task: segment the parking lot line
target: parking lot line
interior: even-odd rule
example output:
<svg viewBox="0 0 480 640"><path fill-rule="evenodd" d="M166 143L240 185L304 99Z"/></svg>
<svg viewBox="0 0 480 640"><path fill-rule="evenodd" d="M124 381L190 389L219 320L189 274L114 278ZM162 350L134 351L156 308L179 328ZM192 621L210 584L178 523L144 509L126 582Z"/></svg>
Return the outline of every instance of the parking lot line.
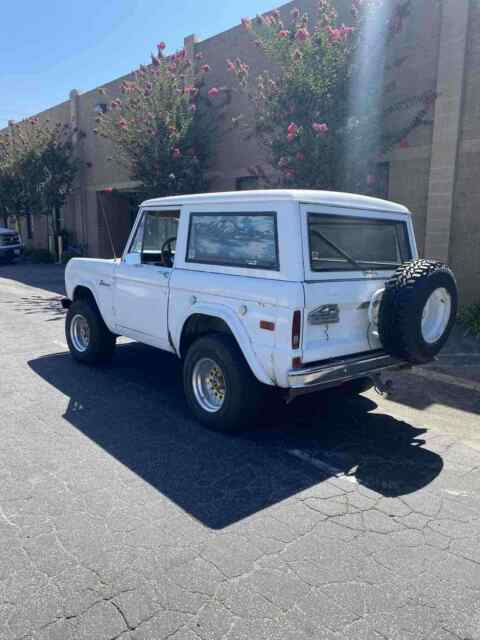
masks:
<svg viewBox="0 0 480 640"><path fill-rule="evenodd" d="M344 478L354 484L358 484L357 479L352 475L348 475L339 469L322 460L318 459L307 452L299 449L294 449L290 450L287 450L287 453L315 467L316 468L326 472L337 478Z"/></svg>
<svg viewBox="0 0 480 640"><path fill-rule="evenodd" d="M480 393L480 383L473 382L457 378L450 375L427 369L414 368L411 372L412 374L436 381L441 382Z"/></svg>

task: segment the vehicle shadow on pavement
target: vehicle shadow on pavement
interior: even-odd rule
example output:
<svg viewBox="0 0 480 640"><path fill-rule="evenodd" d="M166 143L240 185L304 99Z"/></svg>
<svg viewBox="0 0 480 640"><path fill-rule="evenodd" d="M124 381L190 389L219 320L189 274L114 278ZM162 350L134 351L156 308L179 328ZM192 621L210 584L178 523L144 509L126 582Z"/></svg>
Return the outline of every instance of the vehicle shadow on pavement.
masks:
<svg viewBox="0 0 480 640"><path fill-rule="evenodd" d="M372 412L378 406L366 397L346 399L336 392L301 398L287 407L277 397L265 406L263 424L234 437L208 431L192 419L184 400L181 382L181 365L176 357L137 343L118 345L112 364L101 368L89 368L76 363L67 353L44 356L28 362L32 370L70 399L64 419L176 504L210 528L220 529L335 476L348 483L342 475L385 496L402 496L428 485L441 471L444 463L439 455L423 447L421 436L425 431L387 415Z"/></svg>
<svg viewBox="0 0 480 640"><path fill-rule="evenodd" d="M65 265L53 264L34 264L26 262L17 262L7 265L0 265L0 279L10 280L28 286L42 289L60 295L65 295L65 284L64 277Z"/></svg>

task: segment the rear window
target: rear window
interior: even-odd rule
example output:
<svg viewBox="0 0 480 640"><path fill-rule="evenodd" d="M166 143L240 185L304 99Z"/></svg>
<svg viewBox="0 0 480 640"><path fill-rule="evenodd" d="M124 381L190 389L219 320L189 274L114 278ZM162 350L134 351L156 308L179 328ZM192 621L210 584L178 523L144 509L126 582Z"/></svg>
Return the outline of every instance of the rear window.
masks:
<svg viewBox="0 0 480 640"><path fill-rule="evenodd" d="M278 260L276 214L272 212L266 213L223 213L219 214L203 213L192 213L190 217L190 224L186 262L274 270L278 270L279 266Z"/></svg>
<svg viewBox="0 0 480 640"><path fill-rule="evenodd" d="M406 223L401 221L328 215L308 213L308 227L311 271L331 271L388 270L393 269L412 257L410 248L408 232Z"/></svg>

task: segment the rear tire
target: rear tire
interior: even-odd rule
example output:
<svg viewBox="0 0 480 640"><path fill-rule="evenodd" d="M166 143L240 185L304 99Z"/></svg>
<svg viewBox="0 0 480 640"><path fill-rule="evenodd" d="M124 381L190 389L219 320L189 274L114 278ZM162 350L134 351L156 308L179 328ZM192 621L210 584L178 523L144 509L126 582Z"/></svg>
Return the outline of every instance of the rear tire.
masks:
<svg viewBox="0 0 480 640"><path fill-rule="evenodd" d="M212 430L229 433L237 431L254 420L263 396L262 385L255 379L234 338L228 335L216 334L198 338L190 347L184 360L183 375L184 391L188 405L197 419Z"/></svg>
<svg viewBox="0 0 480 640"><path fill-rule="evenodd" d="M67 343L71 354L79 363L94 364L109 361L113 355L116 343L116 336L109 331L98 311L88 300L77 300L71 304L67 312L65 330Z"/></svg>

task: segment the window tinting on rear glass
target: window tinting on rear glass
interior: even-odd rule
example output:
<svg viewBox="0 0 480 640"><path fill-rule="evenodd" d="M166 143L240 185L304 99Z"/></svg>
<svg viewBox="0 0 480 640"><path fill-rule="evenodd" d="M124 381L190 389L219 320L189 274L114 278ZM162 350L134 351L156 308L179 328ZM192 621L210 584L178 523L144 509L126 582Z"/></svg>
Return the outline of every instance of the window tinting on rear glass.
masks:
<svg viewBox="0 0 480 640"><path fill-rule="evenodd" d="M387 270L394 269L400 264L412 257L411 253L407 226L404 221L364 218L308 213L308 227L311 271L330 271Z"/></svg>
<svg viewBox="0 0 480 640"><path fill-rule="evenodd" d="M190 225L186 261L205 264L274 270L278 270L279 266L278 259L276 217L275 213L192 213L190 217Z"/></svg>

